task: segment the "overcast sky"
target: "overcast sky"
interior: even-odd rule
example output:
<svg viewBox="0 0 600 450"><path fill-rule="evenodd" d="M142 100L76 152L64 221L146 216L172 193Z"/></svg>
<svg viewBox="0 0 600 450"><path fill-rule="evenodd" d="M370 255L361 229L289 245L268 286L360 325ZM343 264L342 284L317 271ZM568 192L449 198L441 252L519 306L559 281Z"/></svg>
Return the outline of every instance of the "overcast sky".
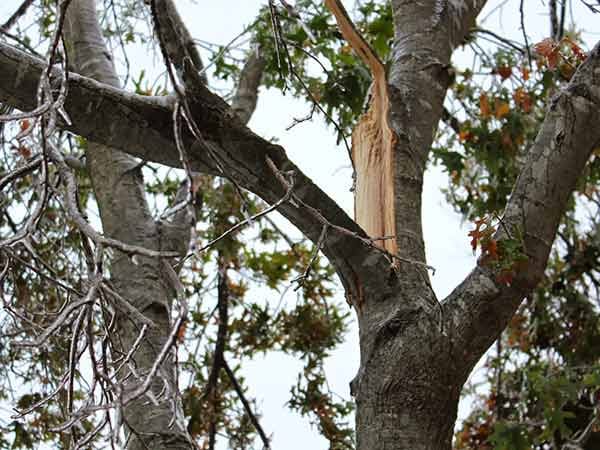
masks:
<svg viewBox="0 0 600 450"><path fill-rule="evenodd" d="M294 118L306 115L310 108L307 104L282 95L278 92L262 89L257 110L249 126L265 138L276 137L286 150L290 159L352 215L353 199L350 192L351 176L346 150L335 145L335 134L318 119L286 130ZM328 445L306 421L288 412L284 405L288 398L290 388L295 382L301 364L292 358L277 353L246 364L244 370L251 395L257 398L263 414L263 427L273 438L273 448L290 450L325 449ZM423 221L428 262L437 269L431 281L439 298L444 298L452 289L472 268L474 261L467 235L469 226L462 227L460 217L452 211L439 189L447 184L447 176L434 166L426 174L423 207ZM255 18L259 8L266 1L256 0L202 1L176 0L177 5L195 38L225 45ZM357 332L354 326L345 342L326 363L326 372L332 389L345 398L349 398L348 382L355 376L359 362ZM522 41L518 12L519 0L492 0L480 17L484 17L492 13L485 23L485 27L518 41ZM526 26L530 43L537 42L548 36L548 21L543 0L527 0L525 4ZM578 0L574 0L573 12L568 15L568 24L574 17L578 27L587 31L583 35L590 48L600 37L599 29L591 27L596 19ZM147 51L141 50L131 57L134 76L141 64L156 74L164 69ZM20 0L1 0L0 5L0 24L20 5ZM454 64L467 67L471 62L471 56L462 52ZM343 293L339 287L338 298L343 302ZM347 0L346 5L350 10L353 2ZM461 412L463 416L468 409L463 407Z"/></svg>

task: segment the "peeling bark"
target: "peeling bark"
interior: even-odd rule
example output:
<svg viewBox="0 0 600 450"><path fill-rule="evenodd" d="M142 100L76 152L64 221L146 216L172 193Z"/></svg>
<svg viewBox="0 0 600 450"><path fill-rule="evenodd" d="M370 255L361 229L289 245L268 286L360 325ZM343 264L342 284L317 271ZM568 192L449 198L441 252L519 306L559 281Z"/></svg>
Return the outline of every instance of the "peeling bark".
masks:
<svg viewBox="0 0 600 450"><path fill-rule="evenodd" d="M325 4L335 16L341 33L362 61L369 67L372 77L371 97L368 111L361 117L352 134L352 155L356 176L354 209L356 222L362 227L371 238L386 238L375 242L375 244L393 254L397 254L397 241L395 237L395 215L394 148L397 138L389 123L389 96L385 68L374 51L355 28L342 4L339 0L326 0Z"/></svg>

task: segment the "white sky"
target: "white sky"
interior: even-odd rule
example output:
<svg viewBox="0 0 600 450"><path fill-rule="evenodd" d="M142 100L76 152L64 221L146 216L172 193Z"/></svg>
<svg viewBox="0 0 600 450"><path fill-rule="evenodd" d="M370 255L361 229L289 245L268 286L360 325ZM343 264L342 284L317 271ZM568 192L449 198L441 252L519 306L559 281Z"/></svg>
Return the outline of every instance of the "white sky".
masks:
<svg viewBox="0 0 600 450"><path fill-rule="evenodd" d="M305 116L310 106L278 92L262 89L257 110L249 126L265 138L277 137L292 160L352 216L353 197L349 191L350 179L346 149L335 145L335 135L318 118L313 122L304 123L286 131L293 118ZM250 395L257 398L263 415L262 424L266 432L273 435L272 448L291 450L327 448L327 443L305 420L289 412L284 405L301 367L301 362L280 354L272 354L264 358L260 357L243 366ZM467 235L468 227L461 227L460 217L452 211L440 190L447 182L446 175L436 168L432 168L426 173L423 204L423 222L428 263L437 268L432 283L439 298L444 298L471 269L475 261L470 248ZM194 38L225 45L254 19L259 8L266 0L195 1L177 0L177 4ZM359 354L356 328L354 325L345 342L326 362L325 368L332 389L345 398L349 398L348 384L358 370ZM518 12L519 0L491 0L480 18L497 9L484 25L504 36L522 41ZM547 37L549 25L542 0L527 0L525 4L526 24L530 44ZM568 15L568 24L573 16L578 27L587 30L584 36L590 48L600 37L600 30L592 25L599 20L586 10L578 0L574 0L573 13ZM148 52L141 51L132 57L132 71L135 77L139 62L149 69L155 62ZM20 0L1 0L0 5L0 24L20 4ZM472 60L464 52L456 64L469 66ZM338 297L343 302L343 293L340 287ZM162 66L156 66L154 72L162 72ZM344 1L351 10L352 1ZM467 408L462 408L461 414L465 414Z"/></svg>

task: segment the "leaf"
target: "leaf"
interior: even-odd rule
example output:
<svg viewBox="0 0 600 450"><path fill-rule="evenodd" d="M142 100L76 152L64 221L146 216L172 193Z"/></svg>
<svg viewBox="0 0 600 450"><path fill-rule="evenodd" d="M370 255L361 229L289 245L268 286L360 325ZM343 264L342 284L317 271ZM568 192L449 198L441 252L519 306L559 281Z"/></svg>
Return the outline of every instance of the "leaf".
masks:
<svg viewBox="0 0 600 450"><path fill-rule="evenodd" d="M574 74L576 69L573 65L567 62L558 66L558 69L560 73L564 78L566 80L570 80Z"/></svg>
<svg viewBox="0 0 600 450"><path fill-rule="evenodd" d="M32 154L32 152L30 148L26 146L22 145L18 147L18 152L24 159L28 159L31 158Z"/></svg>
<svg viewBox="0 0 600 450"><path fill-rule="evenodd" d="M510 107L508 103L503 101L497 100L496 99L495 106L495 116L498 120L504 117L509 114L510 110Z"/></svg>
<svg viewBox="0 0 600 450"><path fill-rule="evenodd" d="M13 430L14 440L11 448L26 448L33 449L33 442L31 434L27 430L20 422L14 421L11 425L13 426Z"/></svg>
<svg viewBox="0 0 600 450"><path fill-rule="evenodd" d="M512 67L508 66L501 66L496 69L496 71L500 76L502 81L503 81L509 78L512 74Z"/></svg>
<svg viewBox="0 0 600 450"><path fill-rule="evenodd" d="M482 249L485 253L487 258L494 260L498 259L498 244L496 240L494 239L490 239L484 244L486 245L482 245Z"/></svg>
<svg viewBox="0 0 600 450"><path fill-rule="evenodd" d="M489 439L494 444L494 450L529 450L532 444L526 428L520 424L512 424L501 422L497 422L494 427L494 431Z"/></svg>
<svg viewBox="0 0 600 450"><path fill-rule="evenodd" d="M567 37L566 37L562 40L568 44L570 48L573 53L580 61L581 62L587 58L587 54L582 50L580 46L571 39Z"/></svg>
<svg viewBox="0 0 600 450"><path fill-rule="evenodd" d="M472 140L473 136L472 132L469 130L461 130L459 133L459 141L462 143L467 142Z"/></svg>
<svg viewBox="0 0 600 450"><path fill-rule="evenodd" d="M557 44L552 38L547 38L539 42L534 45L534 49L540 56L547 57L556 50Z"/></svg>
<svg viewBox="0 0 600 450"><path fill-rule="evenodd" d="M24 119L20 121L20 128L21 132L23 132L30 128L30 122L28 119Z"/></svg>
<svg viewBox="0 0 600 450"><path fill-rule="evenodd" d="M536 44L535 44L534 48L537 53L545 59L549 68L552 69L556 68L558 63L560 54L559 51L559 46L557 42L550 38L547 38L542 41Z"/></svg>
<svg viewBox="0 0 600 450"><path fill-rule="evenodd" d="M471 244L473 251L475 251L480 240L484 238L490 234L489 226L487 222L487 217L480 218L482 219L475 220L475 229L469 232L468 235L472 237ZM482 229L485 224L486 228Z"/></svg>
<svg viewBox="0 0 600 450"><path fill-rule="evenodd" d="M485 119L486 118L490 117L491 113L491 109L489 101L487 95L482 93L480 96L479 100L480 112L481 117Z"/></svg>
<svg viewBox="0 0 600 450"><path fill-rule="evenodd" d="M516 104L523 112L528 113L531 111L532 106L532 102L531 97L528 92L526 92L522 87L518 87L513 94L513 98Z"/></svg>
<svg viewBox="0 0 600 450"><path fill-rule="evenodd" d="M556 50L547 57L548 62L548 66L551 70L557 67L559 60L560 52L559 54L558 47L557 46Z"/></svg>

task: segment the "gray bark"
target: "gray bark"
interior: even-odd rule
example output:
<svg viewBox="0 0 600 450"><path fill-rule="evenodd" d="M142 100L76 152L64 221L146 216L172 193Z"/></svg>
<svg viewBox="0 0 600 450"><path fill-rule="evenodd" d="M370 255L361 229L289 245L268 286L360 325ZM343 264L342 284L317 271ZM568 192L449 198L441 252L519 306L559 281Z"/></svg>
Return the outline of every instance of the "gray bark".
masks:
<svg viewBox="0 0 600 450"><path fill-rule="evenodd" d="M389 80L391 96L391 122L398 139L396 151L396 225L399 250L396 260L370 245L363 231L325 194L286 157L284 150L249 131L228 105L191 74L183 79L187 102L202 137L184 136L193 170L219 175L212 153L229 178L272 203L282 198L287 189L284 173L291 170L295 173L292 199L281 206L280 211L316 244L325 224L329 229L322 249L336 269L357 312L360 330L361 367L351 386L357 402L357 449L449 450L460 390L473 366L501 332L524 296L530 292L542 275L560 216L591 151L600 145L600 128L595 126L600 109L600 44L596 46L567 88L556 97L517 182L504 216L508 226L521 233L528 264L510 286L497 282L493 271L481 261L447 299L437 302L423 266L425 262L420 201L424 169L449 81L448 67L452 51L465 36L486 1L392 1L396 31ZM142 98L73 74L66 106L74 124L63 127L94 141L144 159L176 167L180 164L172 133L170 102L163 99ZM43 63L0 43L0 101L25 110L35 107L35 88ZM176 67L180 45L170 50ZM154 229L152 224L144 224L141 236ZM164 304L158 301L149 304L162 311ZM268 162L272 161L281 173L274 173ZM134 241L150 247L155 241ZM507 238L499 232L497 239Z"/></svg>
<svg viewBox="0 0 600 450"><path fill-rule="evenodd" d="M91 179L105 235L123 242L155 250L164 250L163 233L167 227L174 228L171 224L155 222L146 202L140 163L130 155L98 143L88 142L86 150L87 169ZM111 282L115 290L155 324L149 331L132 358L138 377L146 377L170 333L170 314L173 291L161 269L161 261L157 258L142 257L136 263L127 255L117 253L111 261ZM172 424L173 405L177 405L179 398L170 355L151 384L151 391L158 401L157 405L150 403L145 395L126 405L121 413L127 432L127 448L132 450L145 449L192 449L184 429L178 429L180 422ZM95 0L73 0L67 10L64 31L70 62L78 73L119 89L119 82L109 54L106 49L97 20ZM125 356L137 338L142 323L122 313L118 317L115 336L112 341L112 359L117 361ZM141 381L126 366L117 374L124 387L124 395L138 387ZM188 230L181 228L178 237L183 250L187 248ZM164 390L165 381L169 388Z"/></svg>

